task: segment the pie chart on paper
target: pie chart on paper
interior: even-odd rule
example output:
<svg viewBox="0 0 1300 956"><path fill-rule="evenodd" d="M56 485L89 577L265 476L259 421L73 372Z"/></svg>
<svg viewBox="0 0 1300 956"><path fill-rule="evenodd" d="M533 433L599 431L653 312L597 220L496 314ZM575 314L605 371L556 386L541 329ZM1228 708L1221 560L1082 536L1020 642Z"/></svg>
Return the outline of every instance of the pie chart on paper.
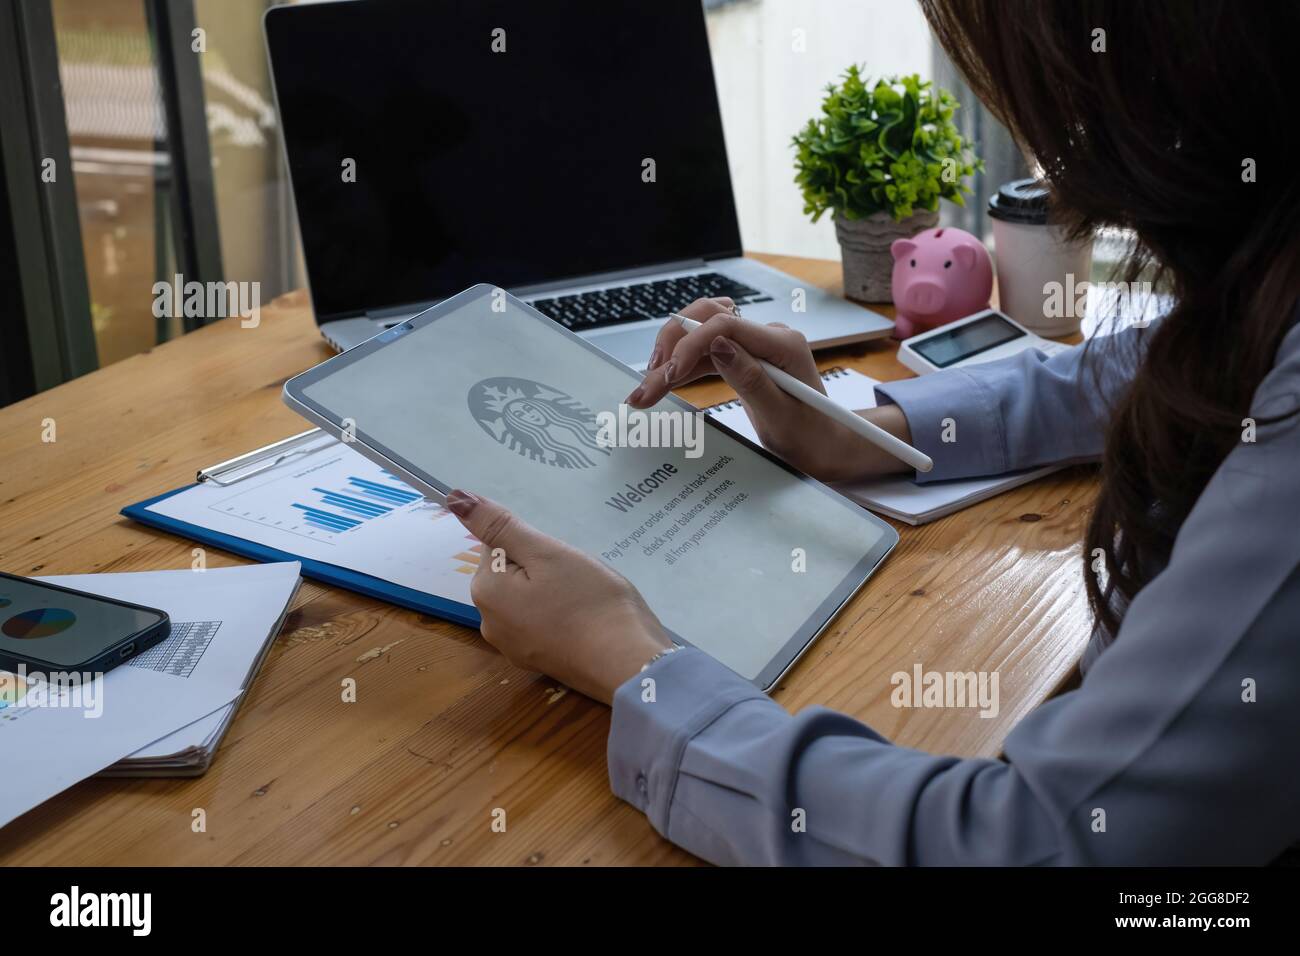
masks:
<svg viewBox="0 0 1300 956"><path fill-rule="evenodd" d="M76 622L76 615L71 611L60 608L45 608L26 611L10 616L0 627L0 632L9 637L17 639L30 639L50 637L69 629Z"/></svg>

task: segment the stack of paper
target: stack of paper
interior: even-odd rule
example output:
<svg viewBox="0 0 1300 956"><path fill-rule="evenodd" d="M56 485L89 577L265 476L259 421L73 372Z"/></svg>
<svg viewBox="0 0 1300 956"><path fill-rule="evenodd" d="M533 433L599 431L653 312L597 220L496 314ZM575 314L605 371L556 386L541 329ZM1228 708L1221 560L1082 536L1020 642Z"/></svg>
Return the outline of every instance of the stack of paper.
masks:
<svg viewBox="0 0 1300 956"><path fill-rule="evenodd" d="M0 826L82 779L106 770L113 775L196 775L206 770L242 699L279 631L300 580L297 562L221 569L48 577L51 583L165 610L172 620L172 635L147 652L103 675L60 687L32 676L0 672L0 751L15 770L0 789Z"/></svg>
<svg viewBox="0 0 1300 956"><path fill-rule="evenodd" d="M832 484L836 491L869 509L912 525L927 523L1053 472L1063 466L1051 465L990 477L923 483L901 476L876 479L869 481ZM821 374L828 397L844 407L854 410L876 407L874 387L880 382L855 371L836 367ZM757 435L743 408L737 400L705 410L710 416L753 441L758 442Z"/></svg>
<svg viewBox="0 0 1300 956"><path fill-rule="evenodd" d="M197 620L214 614L194 606L183 621L165 605L152 604L170 611L173 631L169 639L132 661L129 665L173 676L212 682L240 692L234 701L121 760L103 772L103 776L194 776L206 772L242 701L243 693L251 684L275 641L301 579L299 563L290 562L205 571L203 606L223 610L222 620ZM111 595L138 603L172 599L177 604L189 597L195 585L194 572L176 571L110 577L138 580L121 582L121 589ZM62 578L53 583L109 595L107 587L99 587L103 575Z"/></svg>

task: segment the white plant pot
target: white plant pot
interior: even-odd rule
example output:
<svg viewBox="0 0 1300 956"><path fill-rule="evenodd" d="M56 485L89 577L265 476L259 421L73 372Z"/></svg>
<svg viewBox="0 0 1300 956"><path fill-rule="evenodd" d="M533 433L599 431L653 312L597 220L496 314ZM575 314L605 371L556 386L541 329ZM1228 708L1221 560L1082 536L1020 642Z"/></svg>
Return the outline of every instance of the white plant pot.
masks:
<svg viewBox="0 0 1300 956"><path fill-rule="evenodd" d="M835 214L834 220L841 251L844 291L846 298L869 303L893 303L891 287L893 260L890 248L894 241L901 238L909 238L924 230L938 226L939 212L922 211L898 222L887 212L876 213L863 219L849 220Z"/></svg>

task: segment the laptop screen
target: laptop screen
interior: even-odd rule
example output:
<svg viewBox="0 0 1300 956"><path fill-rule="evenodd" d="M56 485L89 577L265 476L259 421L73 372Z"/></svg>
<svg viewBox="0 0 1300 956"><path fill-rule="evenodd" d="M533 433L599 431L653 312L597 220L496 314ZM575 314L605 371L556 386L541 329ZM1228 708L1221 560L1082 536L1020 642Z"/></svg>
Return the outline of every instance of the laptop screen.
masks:
<svg viewBox="0 0 1300 956"><path fill-rule="evenodd" d="M492 0L356 0L271 8L265 22L274 80L313 300L319 321L438 299L480 282L510 287L685 259L740 254L740 241L703 14L699 0L658 0L652 3Z"/></svg>

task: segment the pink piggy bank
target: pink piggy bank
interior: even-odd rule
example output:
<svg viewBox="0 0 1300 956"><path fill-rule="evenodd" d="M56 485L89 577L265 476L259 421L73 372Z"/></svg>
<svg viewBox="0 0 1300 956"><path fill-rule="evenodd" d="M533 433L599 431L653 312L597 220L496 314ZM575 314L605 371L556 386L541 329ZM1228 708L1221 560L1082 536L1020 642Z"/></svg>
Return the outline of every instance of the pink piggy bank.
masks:
<svg viewBox="0 0 1300 956"><path fill-rule="evenodd" d="M891 244L891 251L894 262L891 287L896 310L895 338L904 339L987 308L992 290L993 270L990 257L984 246L972 235L960 229L942 227L923 231L910 239L898 239Z"/></svg>

